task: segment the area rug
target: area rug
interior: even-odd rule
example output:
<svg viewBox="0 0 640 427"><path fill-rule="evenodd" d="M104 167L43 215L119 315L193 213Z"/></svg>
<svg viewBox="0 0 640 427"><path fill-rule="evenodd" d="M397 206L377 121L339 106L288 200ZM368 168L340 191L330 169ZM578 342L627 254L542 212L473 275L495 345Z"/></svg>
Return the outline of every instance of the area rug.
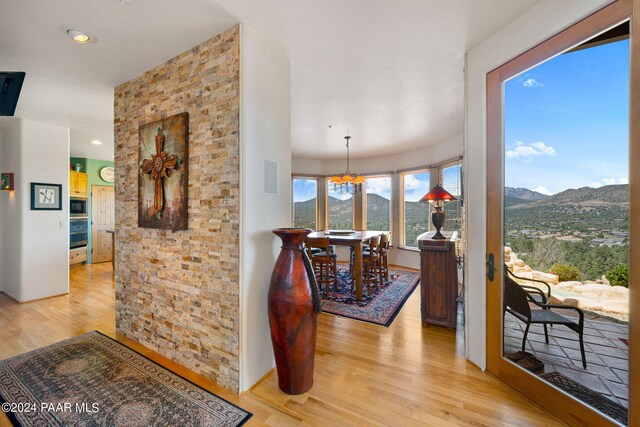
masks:
<svg viewBox="0 0 640 427"><path fill-rule="evenodd" d="M626 425L627 421L628 413L627 409L623 406L609 399L597 392L588 388L568 377L558 372L551 372L539 376L549 382L573 396L586 403L612 418Z"/></svg>
<svg viewBox="0 0 640 427"><path fill-rule="evenodd" d="M359 301L355 299L355 295L351 291L351 283L348 269L338 268L338 293L332 288L329 298L324 295L324 286L321 291L322 299L322 311L328 313L389 327L402 308L404 304L416 287L419 281L419 273L395 270L389 270L389 281L381 285L376 292L372 284L372 296L367 295L366 285L363 283L363 299Z"/></svg>
<svg viewBox="0 0 640 427"><path fill-rule="evenodd" d="M0 404L15 426L91 426L95 425L106 426L238 426L243 424L250 418L251 414L219 397L178 376L136 352L98 332L95 331L11 358L0 362Z"/></svg>

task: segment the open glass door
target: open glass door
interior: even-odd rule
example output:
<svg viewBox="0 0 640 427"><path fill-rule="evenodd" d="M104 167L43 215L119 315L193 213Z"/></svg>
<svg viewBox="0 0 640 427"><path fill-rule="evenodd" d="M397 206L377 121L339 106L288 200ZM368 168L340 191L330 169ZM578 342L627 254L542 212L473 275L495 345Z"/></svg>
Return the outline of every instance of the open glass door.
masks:
<svg viewBox="0 0 640 427"><path fill-rule="evenodd" d="M488 327L488 370L572 424L599 425L627 425L635 395L630 393L630 340L630 312L636 308L630 303L631 272L635 265L628 252L636 243L630 231L637 219L630 220L630 201L635 187L629 185L630 169L639 167L629 133L631 78L631 1L618 1L490 73L487 78L488 108L487 315Z"/></svg>

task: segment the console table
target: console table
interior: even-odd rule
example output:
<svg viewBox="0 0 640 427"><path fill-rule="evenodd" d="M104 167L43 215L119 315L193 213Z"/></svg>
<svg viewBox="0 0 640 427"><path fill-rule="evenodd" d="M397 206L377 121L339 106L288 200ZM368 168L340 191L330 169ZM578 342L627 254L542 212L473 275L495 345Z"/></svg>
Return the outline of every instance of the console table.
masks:
<svg viewBox="0 0 640 427"><path fill-rule="evenodd" d="M456 328L458 287L457 274L457 258L455 246L458 232L442 232L447 239L433 239L434 232L424 233L417 238L421 256L421 316L423 324L432 324L452 328Z"/></svg>

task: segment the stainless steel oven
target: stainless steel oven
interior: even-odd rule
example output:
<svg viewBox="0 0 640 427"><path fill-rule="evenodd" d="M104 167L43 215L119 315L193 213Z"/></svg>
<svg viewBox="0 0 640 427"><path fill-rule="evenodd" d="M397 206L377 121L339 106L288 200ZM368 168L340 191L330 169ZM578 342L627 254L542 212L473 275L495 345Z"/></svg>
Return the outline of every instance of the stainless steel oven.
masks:
<svg viewBox="0 0 640 427"><path fill-rule="evenodd" d="M85 215L85 217L74 217L70 219L70 225L69 229L70 233L70 248L75 248L85 246L88 244L88 219Z"/></svg>
<svg viewBox="0 0 640 427"><path fill-rule="evenodd" d="M82 198L70 197L70 217L87 217L88 213L87 212L87 198Z"/></svg>

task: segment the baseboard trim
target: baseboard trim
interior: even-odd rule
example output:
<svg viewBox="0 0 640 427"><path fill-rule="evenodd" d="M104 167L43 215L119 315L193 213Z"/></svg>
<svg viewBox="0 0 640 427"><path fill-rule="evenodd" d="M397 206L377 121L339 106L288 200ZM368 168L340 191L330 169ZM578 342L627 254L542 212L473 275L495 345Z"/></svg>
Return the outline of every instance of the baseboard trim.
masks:
<svg viewBox="0 0 640 427"><path fill-rule="evenodd" d="M67 292L50 296L35 299L23 301L20 301L3 291L0 292L1 293L9 298L15 302L19 304L31 303L58 297L66 295L69 295L69 292Z"/></svg>

